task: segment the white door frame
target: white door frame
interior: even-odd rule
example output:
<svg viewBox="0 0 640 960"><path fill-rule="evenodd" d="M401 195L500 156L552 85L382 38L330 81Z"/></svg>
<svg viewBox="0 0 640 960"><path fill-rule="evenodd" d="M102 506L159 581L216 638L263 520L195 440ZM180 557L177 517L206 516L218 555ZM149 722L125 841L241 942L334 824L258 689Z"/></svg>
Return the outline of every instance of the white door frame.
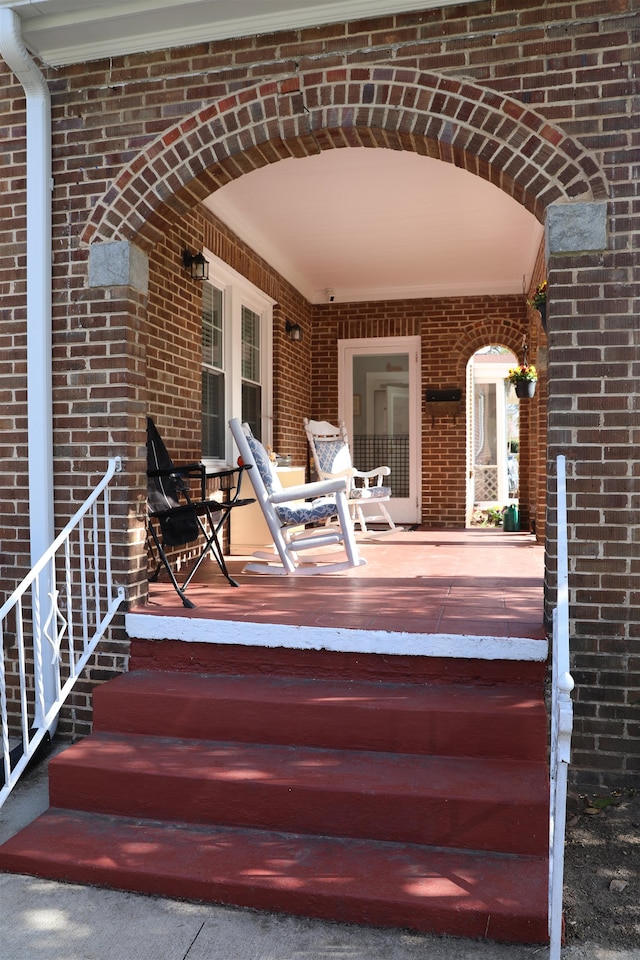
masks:
<svg viewBox="0 0 640 960"><path fill-rule="evenodd" d="M409 359L409 498L392 497L388 507L395 522L404 523L418 523L421 519L421 414L420 359L421 340L419 336L338 340L338 417L345 422L349 435L353 436L353 356L369 355L406 354Z"/></svg>
<svg viewBox="0 0 640 960"><path fill-rule="evenodd" d="M505 505L511 502L508 486L507 451L506 396L504 382L510 367L514 366L514 357L507 359L503 364L487 366L484 370L474 363L475 354L468 363L467 425L468 445L468 478L466 512L468 525L474 504L479 502L483 506L495 503ZM482 383L492 385L496 395L496 422L497 472L498 490L496 500L486 501L477 501L475 491L475 466L474 459L475 451L474 424L476 412L475 407L475 384Z"/></svg>

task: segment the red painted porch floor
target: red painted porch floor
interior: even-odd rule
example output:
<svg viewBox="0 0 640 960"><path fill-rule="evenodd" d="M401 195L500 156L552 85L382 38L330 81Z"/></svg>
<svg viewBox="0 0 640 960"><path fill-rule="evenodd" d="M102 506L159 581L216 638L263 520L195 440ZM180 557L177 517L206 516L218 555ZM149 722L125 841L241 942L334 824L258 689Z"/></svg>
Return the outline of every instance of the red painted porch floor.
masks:
<svg viewBox="0 0 640 960"><path fill-rule="evenodd" d="M529 533L505 533L499 528L475 528L464 530L405 530L358 541L361 553L368 565L337 574L306 577L284 577L241 573L247 558L231 557L228 567L241 586L237 590L226 583L214 562L206 562L187 592L197 608L185 609L169 583L150 583L148 604L130 612L165 616L273 624L397 632L544 639L543 612L544 547Z"/></svg>

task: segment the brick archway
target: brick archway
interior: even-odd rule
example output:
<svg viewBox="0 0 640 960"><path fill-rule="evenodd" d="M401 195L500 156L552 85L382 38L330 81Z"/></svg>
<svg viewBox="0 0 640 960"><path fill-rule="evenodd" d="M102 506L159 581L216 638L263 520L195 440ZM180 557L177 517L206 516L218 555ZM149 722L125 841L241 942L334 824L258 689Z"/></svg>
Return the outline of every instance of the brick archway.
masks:
<svg viewBox="0 0 640 960"><path fill-rule="evenodd" d="M506 328L504 322L497 321L492 322L489 318L486 323L474 329L472 333L468 333L458 340L455 350L458 360L458 374L460 382L464 382L467 365L478 350L490 345L499 345L510 350L516 357L520 356L522 341L522 329L514 325L511 330Z"/></svg>
<svg viewBox="0 0 640 960"><path fill-rule="evenodd" d="M259 84L226 97L183 119L151 143L122 171L95 208L81 235L81 242L135 240L142 248L151 249L166 231L168 225L220 187L254 169L290 156L306 156L345 146L378 147L410 151L453 163L499 186L542 221L546 207L557 200L594 200L607 198L606 180L588 151L527 106L476 84L430 73L385 67L355 67L298 74L295 78Z"/></svg>

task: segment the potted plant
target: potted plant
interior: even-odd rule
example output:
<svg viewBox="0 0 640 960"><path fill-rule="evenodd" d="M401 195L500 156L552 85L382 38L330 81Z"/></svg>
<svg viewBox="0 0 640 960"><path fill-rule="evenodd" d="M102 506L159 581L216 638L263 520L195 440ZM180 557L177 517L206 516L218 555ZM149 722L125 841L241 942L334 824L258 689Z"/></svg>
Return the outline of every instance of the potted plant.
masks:
<svg viewBox="0 0 640 960"><path fill-rule="evenodd" d="M548 285L546 279L538 284L534 293L531 298L527 300L528 305L537 310L540 315L543 328L546 333L546 314L547 292Z"/></svg>
<svg viewBox="0 0 640 960"><path fill-rule="evenodd" d="M516 396L521 399L526 398L532 398L535 393L537 378L537 372L534 365L525 363L509 370L506 380L515 386Z"/></svg>

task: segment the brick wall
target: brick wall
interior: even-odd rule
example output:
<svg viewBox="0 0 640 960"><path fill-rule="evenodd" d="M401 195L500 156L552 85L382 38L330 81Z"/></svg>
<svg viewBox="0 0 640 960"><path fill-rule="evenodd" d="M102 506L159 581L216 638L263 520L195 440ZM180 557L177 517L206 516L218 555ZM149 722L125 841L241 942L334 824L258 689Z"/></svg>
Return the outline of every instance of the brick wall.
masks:
<svg viewBox="0 0 640 960"><path fill-rule="evenodd" d="M636 703L640 686L637 517L639 488L637 376L640 366L638 334L637 83L638 0L487 0L477 3L124 57L47 70L53 110L54 369L56 425L57 524L62 524L110 452L126 456L126 476L118 481L116 561L133 592L144 589L140 533L130 507L143 497L144 414L150 401L159 403L158 378L148 381L146 346L161 369L150 317L175 306L186 327L194 321L178 290L163 290L156 277L188 236L215 242L192 210L204 196L235 177L277 159L350 146L406 149L454 163L498 185L542 220L550 202L585 200L608 201L606 251L552 254L548 267L550 287L548 363L549 459L565 452L569 460L572 619L577 695L574 777L587 784L640 781L640 733ZM0 197L0 277L2 333L0 470L11 484L13 497L1 503L0 577L7 586L15 581L27 555L25 443L25 169L23 92L0 63L2 186ZM309 366L317 312L289 289L276 296L276 377L285 383L275 401L276 445L297 456L301 441L285 449L289 432L311 401L311 393L299 392L291 372ZM89 289L86 282L88 242L128 238L150 254L152 294L148 304L130 288ZM424 381L458 384L473 341L473 324L462 333L445 367L434 369L427 344L423 350ZM541 524L542 465L539 450L544 426L535 406L529 435L540 440L529 456L529 506ZM548 600L554 601L554 470L549 470ZM404 319L425 338L437 302L424 302ZM423 423L425 450L453 438L448 426ZM306 330L302 344L283 342L283 323L290 313ZM493 339L504 318L489 319L478 316L478 340ZM340 319L375 334L375 316ZM458 511L437 501L426 506L453 523ZM434 477L450 476L460 467L450 460L434 466ZM399 328L386 304L384 329ZM464 328L467 304L454 320ZM113 643L125 643L117 626ZM544 379L537 397L547 398Z"/></svg>
<svg viewBox="0 0 640 960"><path fill-rule="evenodd" d="M187 277L182 264L182 249L208 249L277 302L273 312L274 396L274 447L279 453L292 455L297 463L306 463L306 440L301 422L310 407L311 383L312 307L289 283L203 207L174 226L154 250L150 259L150 282L147 324L141 338L147 363L146 376L147 405L176 461L189 461L201 457L201 288ZM293 342L285 335L286 320L300 324L303 334L302 341Z"/></svg>
<svg viewBox="0 0 640 960"><path fill-rule="evenodd" d="M338 340L409 336L419 336L421 343L421 364L422 522L431 527L464 527L466 488L466 418L464 412L454 420L449 416L433 420L424 407L424 391L426 387L437 389L457 387L462 389L464 411L467 364L477 350L493 344L507 347L520 357L523 337L528 327L526 308L523 297L503 296L404 300L353 304L327 304L315 308L314 368L311 417L335 422L338 415ZM528 404L521 404L521 500L523 504L523 522L527 525L532 496L528 463L529 439Z"/></svg>

